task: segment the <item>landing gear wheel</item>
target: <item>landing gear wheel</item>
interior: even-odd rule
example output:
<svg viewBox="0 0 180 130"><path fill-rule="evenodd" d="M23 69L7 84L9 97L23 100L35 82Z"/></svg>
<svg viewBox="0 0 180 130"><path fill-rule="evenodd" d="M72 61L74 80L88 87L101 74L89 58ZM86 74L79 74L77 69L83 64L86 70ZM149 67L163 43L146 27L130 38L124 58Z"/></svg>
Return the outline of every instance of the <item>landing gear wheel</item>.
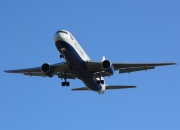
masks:
<svg viewBox="0 0 180 130"><path fill-rule="evenodd" d="M104 80L98 80L97 82L98 86L100 84L104 84Z"/></svg>
<svg viewBox="0 0 180 130"><path fill-rule="evenodd" d="M101 80L101 84L104 84L104 80Z"/></svg>
<svg viewBox="0 0 180 130"><path fill-rule="evenodd" d="M69 86L71 84L68 82L62 82L62 86L64 87L65 86Z"/></svg>
<svg viewBox="0 0 180 130"><path fill-rule="evenodd" d="M65 86L66 84L66 82L62 82L62 86Z"/></svg>
<svg viewBox="0 0 180 130"><path fill-rule="evenodd" d="M69 82L65 82L67 87L68 86L71 84Z"/></svg>
<svg viewBox="0 0 180 130"><path fill-rule="evenodd" d="M60 58L64 58L64 54L63 56L61 53Z"/></svg>
<svg viewBox="0 0 180 130"><path fill-rule="evenodd" d="M100 83L99 79L97 82L98 86Z"/></svg>

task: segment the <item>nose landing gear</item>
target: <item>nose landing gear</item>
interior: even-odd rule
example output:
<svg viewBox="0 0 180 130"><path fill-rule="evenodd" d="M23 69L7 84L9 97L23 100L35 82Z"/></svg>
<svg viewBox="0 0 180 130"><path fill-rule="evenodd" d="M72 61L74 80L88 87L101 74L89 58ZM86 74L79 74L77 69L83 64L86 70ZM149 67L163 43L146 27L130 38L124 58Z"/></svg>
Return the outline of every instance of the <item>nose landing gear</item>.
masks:
<svg viewBox="0 0 180 130"><path fill-rule="evenodd" d="M60 53L60 58L65 58L64 53L63 53L65 50L65 48L61 48L60 50L62 51L60 51L61 55Z"/></svg>
<svg viewBox="0 0 180 130"><path fill-rule="evenodd" d="M62 54L61 53L60 58L64 58L64 55Z"/></svg>

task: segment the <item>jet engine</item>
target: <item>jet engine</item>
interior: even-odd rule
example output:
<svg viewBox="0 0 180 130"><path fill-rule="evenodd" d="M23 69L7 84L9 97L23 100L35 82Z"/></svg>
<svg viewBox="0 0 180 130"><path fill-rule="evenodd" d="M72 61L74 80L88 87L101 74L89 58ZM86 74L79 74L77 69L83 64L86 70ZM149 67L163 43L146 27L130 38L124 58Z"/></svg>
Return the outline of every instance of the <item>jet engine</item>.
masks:
<svg viewBox="0 0 180 130"><path fill-rule="evenodd" d="M112 64L109 60L105 60L101 62L103 63L101 64L103 69L105 69L103 70L111 75L113 75L114 71L114 68Z"/></svg>
<svg viewBox="0 0 180 130"><path fill-rule="evenodd" d="M48 63L44 63L41 67L41 71L47 76L49 77L53 77L52 66Z"/></svg>

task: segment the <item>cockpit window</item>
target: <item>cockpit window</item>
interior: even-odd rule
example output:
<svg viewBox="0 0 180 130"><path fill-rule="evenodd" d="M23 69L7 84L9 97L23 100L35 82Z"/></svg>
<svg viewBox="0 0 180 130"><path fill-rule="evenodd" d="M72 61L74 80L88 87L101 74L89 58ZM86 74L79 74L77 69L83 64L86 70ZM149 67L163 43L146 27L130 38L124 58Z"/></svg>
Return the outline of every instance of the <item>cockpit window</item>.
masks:
<svg viewBox="0 0 180 130"><path fill-rule="evenodd" d="M59 31L66 34L69 34L65 31Z"/></svg>

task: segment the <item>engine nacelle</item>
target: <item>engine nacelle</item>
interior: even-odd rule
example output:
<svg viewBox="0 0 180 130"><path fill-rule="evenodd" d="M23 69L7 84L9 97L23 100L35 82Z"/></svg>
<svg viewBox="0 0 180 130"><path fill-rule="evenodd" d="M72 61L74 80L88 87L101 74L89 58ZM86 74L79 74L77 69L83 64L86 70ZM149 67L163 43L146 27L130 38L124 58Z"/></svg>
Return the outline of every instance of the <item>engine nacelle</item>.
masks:
<svg viewBox="0 0 180 130"><path fill-rule="evenodd" d="M109 60L106 60L102 61L102 65L101 63L103 70L104 68L104 72L105 71L111 75L113 75L114 71L114 68L112 64Z"/></svg>
<svg viewBox="0 0 180 130"><path fill-rule="evenodd" d="M41 71L47 76L49 77L53 77L52 66L48 63L44 63L41 67Z"/></svg>

